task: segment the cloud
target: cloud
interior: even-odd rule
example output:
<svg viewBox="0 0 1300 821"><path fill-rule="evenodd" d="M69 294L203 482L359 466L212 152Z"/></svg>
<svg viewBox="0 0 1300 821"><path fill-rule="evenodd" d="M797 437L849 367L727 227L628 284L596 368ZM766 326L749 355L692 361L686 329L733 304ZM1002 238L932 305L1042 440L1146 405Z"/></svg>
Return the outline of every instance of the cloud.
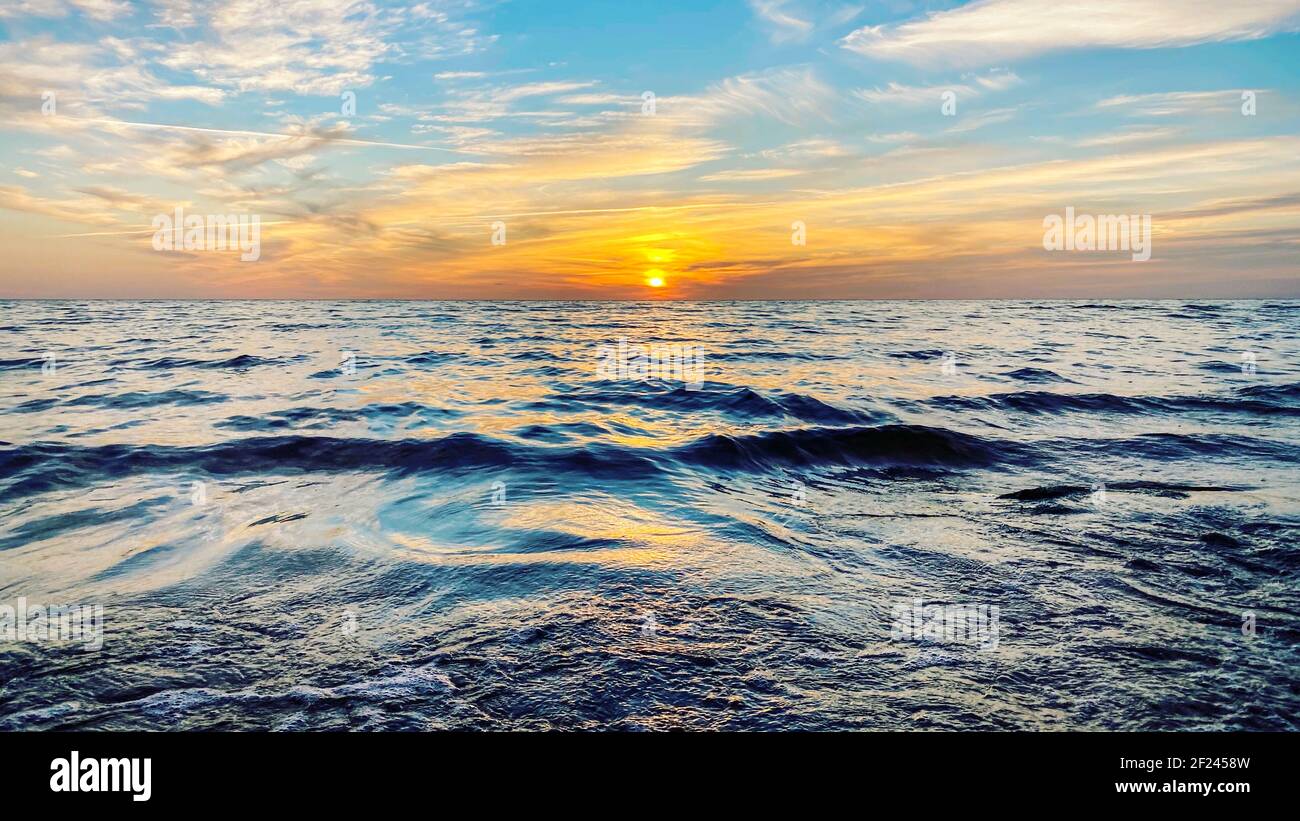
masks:
<svg viewBox="0 0 1300 821"><path fill-rule="evenodd" d="M810 120L828 120L841 101L839 93L821 80L810 67L776 69L733 76L713 85L700 94L659 99L658 116L674 118L684 124L705 128L718 125L730 119L761 116L794 126L807 126Z"/></svg>
<svg viewBox="0 0 1300 821"><path fill-rule="evenodd" d="M1263 211L1272 211L1276 210L1300 213L1300 192L1290 192L1273 196L1236 198L1205 204L1169 215L1173 219L1198 219L1210 217L1218 217Z"/></svg>
<svg viewBox="0 0 1300 821"><path fill-rule="evenodd" d="M978 97L987 91L997 92L1008 89L1022 82L1020 77L1011 71L999 70L982 75L969 75L963 78L963 82L940 85L917 86L890 82L885 88L859 89L852 93L859 98L873 104L927 105L932 104L937 105L945 91L952 91L960 98Z"/></svg>
<svg viewBox="0 0 1300 821"><path fill-rule="evenodd" d="M879 143L904 143L913 142L921 138L918 133L910 131L875 134L868 135L867 138L870 142Z"/></svg>
<svg viewBox="0 0 1300 821"><path fill-rule="evenodd" d="M813 30L813 24L806 20L798 18L785 10L786 0L749 0L749 5L756 15L768 24L772 31L772 41L778 43L790 40L797 40L807 36Z"/></svg>
<svg viewBox="0 0 1300 821"><path fill-rule="evenodd" d="M1193 114L1221 113L1237 109L1241 102L1242 91L1238 90L1226 91L1180 91L1116 96L1100 100L1095 107L1099 109L1123 108L1132 116L1169 116Z"/></svg>
<svg viewBox="0 0 1300 821"><path fill-rule="evenodd" d="M128 212L132 214L152 214L163 213L173 207L173 203L160 200L152 196L134 193L114 186L93 185L77 187L73 190L89 196L100 202L109 210Z"/></svg>
<svg viewBox="0 0 1300 821"><path fill-rule="evenodd" d="M657 98L655 122L689 130L706 130L736 119L769 118L791 125L803 125L812 119L827 120L838 104L839 94L804 66L743 74L724 79L696 94ZM424 123L473 124L502 119L524 120L539 124L573 127L608 126L640 117L641 92L623 93L588 91L598 84L593 81L544 81L502 87L452 90L449 100L432 112L419 116ZM556 103L575 106L612 105L615 109L576 119L572 112L552 110L518 110L516 102L554 96ZM396 113L386 107L384 113Z"/></svg>
<svg viewBox="0 0 1300 821"><path fill-rule="evenodd" d="M481 123L505 118L544 119L570 116L571 112L536 112L514 110L513 104L523 100L552 96L587 89L597 84L592 81L542 81L509 86L455 90L451 92L449 101L439 108L440 113L423 115L420 119L431 122L462 123Z"/></svg>
<svg viewBox="0 0 1300 821"><path fill-rule="evenodd" d="M1300 0L1253 0L1247 3L1225 3L1220 0L1095 0L1089 4L1063 7L1058 0L983 0L901 24L862 27L841 40L842 47L875 59L903 61L917 65L976 66L1019 59L1058 50L1084 48L1162 48L1261 38L1280 31L1294 30L1300 13Z"/></svg>
<svg viewBox="0 0 1300 821"><path fill-rule="evenodd" d="M338 96L344 90L370 87L378 78L372 71L378 62L414 55L424 58L476 52L488 42L476 30L422 4L408 8L380 8L365 0L303 0L270 4L257 0L228 0L198 4L172 4L166 10L168 24L186 29L187 39L173 42L159 62L172 70L188 72L208 83L241 91L291 91L301 94Z"/></svg>
<svg viewBox="0 0 1300 821"><path fill-rule="evenodd" d="M84 14L94 19L103 21L113 19L120 15L128 15L131 10L131 4L125 0L70 0L71 4Z"/></svg>
<svg viewBox="0 0 1300 821"><path fill-rule="evenodd" d="M107 207L101 198L90 196L68 199L54 199L33 194L27 189L21 186L0 185L0 209L38 214L59 220L103 226L116 225L117 221L111 213L111 205Z"/></svg>
<svg viewBox="0 0 1300 821"><path fill-rule="evenodd" d="M722 171L699 177L701 181L715 182L760 181L785 178L806 173L799 169L790 169L772 168L768 169L734 170Z"/></svg>
<svg viewBox="0 0 1300 821"><path fill-rule="evenodd" d="M640 95L628 94L604 93L592 93L590 94L580 94L568 95L558 98L557 102L567 105L601 106L608 105L628 105L635 104L639 106L642 101Z"/></svg>
<svg viewBox="0 0 1300 821"><path fill-rule="evenodd" d="M440 136L443 142L453 145L470 152L479 153L489 148L484 141L500 137L502 133L492 129L469 126L445 125L438 125L423 123L418 123L412 126L412 132L417 134L426 133L435 133Z"/></svg>
<svg viewBox="0 0 1300 821"><path fill-rule="evenodd" d="M1148 128L1127 129L1119 132L1080 139L1075 141L1074 145L1082 148L1097 147L1106 147L1165 139L1178 135L1182 130L1166 127Z"/></svg>
<svg viewBox="0 0 1300 821"><path fill-rule="evenodd" d="M197 22L195 8L195 0L156 0L155 12L159 22L156 27L173 28L178 30L195 26Z"/></svg>
<svg viewBox="0 0 1300 821"><path fill-rule="evenodd" d="M17 0L0 7L0 18L15 18L27 16L45 18L64 18L74 9L86 16L99 21L109 21L119 16L130 14L131 6L127 0Z"/></svg>
<svg viewBox="0 0 1300 821"><path fill-rule="evenodd" d="M507 103L531 97L548 96L560 93L593 87L596 82L588 81L543 81L541 82L528 83L496 90L489 95L494 101L501 103Z"/></svg>
<svg viewBox="0 0 1300 821"><path fill-rule="evenodd" d="M955 134L965 133L991 125L1009 121L1014 118L1018 107L1010 107L987 111L971 116L964 116L956 125L946 129L944 133Z"/></svg>
<svg viewBox="0 0 1300 821"><path fill-rule="evenodd" d="M768 31L771 42L777 44L806 41L815 32L845 25L862 12L865 7L858 5L843 5L823 0L747 0L750 8Z"/></svg>
<svg viewBox="0 0 1300 821"><path fill-rule="evenodd" d="M195 100L210 105L220 104L226 95L222 89L194 84L172 84L155 77L130 43L114 38L105 38L98 44L56 42L46 35L27 40L0 43L0 96L23 98L38 101L44 91L55 91L60 112L72 107L83 106L89 108L106 104L135 108L154 100ZM31 104L27 113L35 113L38 107Z"/></svg>
<svg viewBox="0 0 1300 821"><path fill-rule="evenodd" d="M761 151L760 156L770 160L795 161L813 161L850 156L853 152L837 141L825 138L808 138Z"/></svg>
<svg viewBox="0 0 1300 821"><path fill-rule="evenodd" d="M651 123L644 127L628 128L606 133L577 133L523 137L491 143L492 152L496 157L525 163L510 166L510 173L502 175L502 182L508 184L512 175L522 184L538 181L559 180L607 179L663 173L680 170L718 159L725 154L727 146L722 142L701 137L675 133L668 124Z"/></svg>

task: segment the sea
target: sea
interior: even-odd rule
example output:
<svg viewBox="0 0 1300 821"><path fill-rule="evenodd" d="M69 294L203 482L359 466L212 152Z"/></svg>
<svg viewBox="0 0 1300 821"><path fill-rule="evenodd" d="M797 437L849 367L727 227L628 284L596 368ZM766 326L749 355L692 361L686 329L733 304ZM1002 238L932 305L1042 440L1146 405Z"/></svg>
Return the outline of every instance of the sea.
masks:
<svg viewBox="0 0 1300 821"><path fill-rule="evenodd" d="M1300 301L1160 301L439 302L435 301L0 301L0 730L1298 730L1300 721Z"/></svg>

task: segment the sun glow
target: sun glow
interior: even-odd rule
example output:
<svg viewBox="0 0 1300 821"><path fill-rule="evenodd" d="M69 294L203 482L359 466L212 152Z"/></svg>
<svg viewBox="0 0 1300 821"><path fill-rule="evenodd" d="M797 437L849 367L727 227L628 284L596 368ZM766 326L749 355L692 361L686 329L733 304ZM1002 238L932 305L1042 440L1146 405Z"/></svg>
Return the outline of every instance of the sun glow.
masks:
<svg viewBox="0 0 1300 821"><path fill-rule="evenodd" d="M646 284L653 288L659 288L665 286L665 279L661 272L657 270L653 270L647 273Z"/></svg>

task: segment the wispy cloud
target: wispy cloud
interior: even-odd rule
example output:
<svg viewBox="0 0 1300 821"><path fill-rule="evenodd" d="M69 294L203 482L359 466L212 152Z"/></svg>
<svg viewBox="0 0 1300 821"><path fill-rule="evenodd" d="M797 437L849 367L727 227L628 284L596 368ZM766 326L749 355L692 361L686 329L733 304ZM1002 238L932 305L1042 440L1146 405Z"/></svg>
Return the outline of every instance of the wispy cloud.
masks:
<svg viewBox="0 0 1300 821"><path fill-rule="evenodd" d="M1300 10L1300 0L1256 0L1246 3L1224 3L1219 0L1097 0L1084 5L1064 7L1056 0L983 0L953 9L930 13L924 18L895 25L866 26L855 31L840 41L843 47L875 59L903 61L924 66L967 66L1000 63L1058 50L1086 48L1147 48L1187 46L1210 42L1257 39L1282 30L1294 30Z"/></svg>
<svg viewBox="0 0 1300 821"><path fill-rule="evenodd" d="M748 0L749 6L768 32L771 43L778 44L807 41L815 32L844 26L863 12L864 6L817 0Z"/></svg>
<svg viewBox="0 0 1300 821"><path fill-rule="evenodd" d="M369 146L413 150L448 151L455 153L464 153L456 150L433 146L352 138L345 127L338 125L328 127L303 125L295 133L282 133L246 130L222 129L174 124L139 122L100 118L76 118L68 117L67 122L98 125L113 130L133 128L238 137L254 137L272 140L285 140L303 145L317 145L327 143L336 143L342 145ZM285 149L272 149L272 156L277 151Z"/></svg>
<svg viewBox="0 0 1300 821"><path fill-rule="evenodd" d="M106 21L131 13L131 4L125 0L11 0L0 8L0 18L27 16L49 18L63 18L75 11L95 20Z"/></svg>
<svg viewBox="0 0 1300 821"><path fill-rule="evenodd" d="M99 44L58 42L48 35L41 35L28 40L0 43L0 97L24 97L37 100L44 90L59 92L63 105L92 110L111 104L119 107L138 108L149 102L162 101L194 100L209 105L218 105L228 96L225 90L211 86L162 80L145 59L132 51L123 54L124 41L106 37ZM34 106L27 113L35 113Z"/></svg>
<svg viewBox="0 0 1300 821"><path fill-rule="evenodd" d="M847 156L854 152L837 140L826 138L808 138L799 140L776 147L763 150L759 155L770 160L799 161L831 159Z"/></svg>
<svg viewBox="0 0 1300 821"><path fill-rule="evenodd" d="M450 90L449 99L433 112L422 115L421 119L431 122L458 123L484 123L507 118L534 118L551 119L568 116L568 112L517 110L513 105L521 101L554 96L591 88L597 84L593 81L542 81L485 88L474 87Z"/></svg>
<svg viewBox="0 0 1300 821"><path fill-rule="evenodd" d="M744 74L728 78L711 86L701 94L670 98L660 105L661 114L702 127L716 125L729 119L747 117L761 117L793 125L802 125L830 119L839 104L839 94L810 67L792 67Z"/></svg>
<svg viewBox="0 0 1300 821"><path fill-rule="evenodd" d="M757 16L770 25L773 41L778 42L805 37L813 30L813 24L807 20L799 18L786 9L787 4L786 0L748 0L751 8Z"/></svg>
<svg viewBox="0 0 1300 821"><path fill-rule="evenodd" d="M1118 95L1101 100L1096 105L1096 109L1119 109L1132 116L1167 116L1223 113L1237 108L1241 101L1241 90L1226 91L1176 91L1130 95Z"/></svg>
<svg viewBox="0 0 1300 821"><path fill-rule="evenodd" d="M1169 127L1141 128L1125 129L1117 132L1079 139L1075 141L1074 145L1084 148L1101 147L1108 147L1167 139L1171 138L1181 133L1181 129Z"/></svg>
<svg viewBox="0 0 1300 821"><path fill-rule="evenodd" d="M984 93L1006 90L1022 82L1019 76L1010 71L1002 70L980 75L969 75L958 82L942 85L908 85L892 81L883 88L859 89L852 92L860 99L873 104L923 105L936 105L945 92L951 91L963 98L975 97Z"/></svg>
<svg viewBox="0 0 1300 821"><path fill-rule="evenodd" d="M377 80L374 67L380 60L397 59L407 50L438 54L469 54L481 49L487 41L476 30L422 4L406 8L377 7L366 0L300 0L290 3L265 3L258 0L226 0L185 6L182 13L171 12L169 25L185 28L188 38L175 43L158 62L170 69L189 73L211 84L239 90L280 91L336 96L344 90L369 87ZM406 45L399 46L396 39L400 33Z"/></svg>
<svg viewBox="0 0 1300 821"><path fill-rule="evenodd" d="M920 135L917 132L906 131L902 132L871 134L867 136L868 141L875 143L905 143L914 141L920 139Z"/></svg>
<svg viewBox="0 0 1300 821"><path fill-rule="evenodd" d="M966 133L992 125L1007 122L1014 118L1018 109L1014 107L1008 107L981 112L971 116L965 116L959 122L945 130L945 133L954 134Z"/></svg>
<svg viewBox="0 0 1300 821"><path fill-rule="evenodd" d="M799 175L806 172L799 169L768 168L764 169L732 170L716 172L699 178L700 180L710 182L755 181L762 181L786 178Z"/></svg>

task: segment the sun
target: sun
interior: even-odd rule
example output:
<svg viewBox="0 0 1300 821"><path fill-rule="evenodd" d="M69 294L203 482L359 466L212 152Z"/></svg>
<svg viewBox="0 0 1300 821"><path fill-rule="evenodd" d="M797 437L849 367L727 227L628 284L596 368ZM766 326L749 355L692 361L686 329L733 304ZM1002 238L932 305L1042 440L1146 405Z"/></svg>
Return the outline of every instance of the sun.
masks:
<svg viewBox="0 0 1300 821"><path fill-rule="evenodd" d="M665 286L665 278L662 271L654 268L647 272L645 284L653 288L659 288Z"/></svg>

